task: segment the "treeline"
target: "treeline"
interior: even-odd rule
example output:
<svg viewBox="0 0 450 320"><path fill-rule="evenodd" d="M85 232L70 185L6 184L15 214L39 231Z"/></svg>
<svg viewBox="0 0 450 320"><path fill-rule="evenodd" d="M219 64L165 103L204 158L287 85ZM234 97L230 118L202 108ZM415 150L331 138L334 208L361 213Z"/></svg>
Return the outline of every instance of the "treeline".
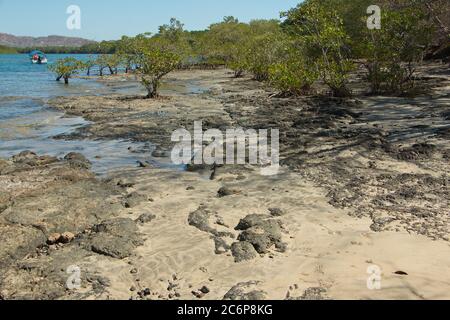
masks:
<svg viewBox="0 0 450 320"><path fill-rule="evenodd" d="M119 41L96 44L103 49L95 52L106 53L90 63L99 66L101 72L106 68L115 74L121 65L127 72L133 70L141 75L142 82L152 98L156 95L161 77L176 68L190 68L194 67L211 68L225 66L233 70L237 78L245 73L252 74L257 81L265 81L287 95L297 95L310 93L315 83L320 82L326 85L333 96L351 96L348 85L350 73L356 68L356 59L365 65L367 79L373 93L388 92L400 93L412 89L415 85L416 69L433 46L449 43L448 16L448 0L378 0L381 11L381 29L368 29L367 24L368 15L367 10L373 0L307 0L281 15L281 20L256 20L243 24L233 17L225 17L223 21L212 25L205 31L187 32L180 21L172 19L169 24L161 26L156 35L144 34L133 37L124 37Z"/></svg>
<svg viewBox="0 0 450 320"><path fill-rule="evenodd" d="M103 42L93 43L87 44L80 47L70 47L54 46L34 47L30 47L15 49L20 53L28 53L34 50L39 50L44 52L48 54L111 54L115 53L118 41L101 41Z"/></svg>
<svg viewBox="0 0 450 320"><path fill-rule="evenodd" d="M14 54L19 52L15 49L10 47L0 45L0 54Z"/></svg>

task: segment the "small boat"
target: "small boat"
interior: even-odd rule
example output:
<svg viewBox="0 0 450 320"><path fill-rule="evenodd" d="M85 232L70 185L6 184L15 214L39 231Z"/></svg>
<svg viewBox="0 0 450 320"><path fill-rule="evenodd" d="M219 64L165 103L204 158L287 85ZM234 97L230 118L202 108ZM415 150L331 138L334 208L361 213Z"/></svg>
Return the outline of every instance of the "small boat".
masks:
<svg viewBox="0 0 450 320"><path fill-rule="evenodd" d="M35 51L30 52L30 58L32 63L35 64L47 64L48 62L46 55L42 52L37 50Z"/></svg>

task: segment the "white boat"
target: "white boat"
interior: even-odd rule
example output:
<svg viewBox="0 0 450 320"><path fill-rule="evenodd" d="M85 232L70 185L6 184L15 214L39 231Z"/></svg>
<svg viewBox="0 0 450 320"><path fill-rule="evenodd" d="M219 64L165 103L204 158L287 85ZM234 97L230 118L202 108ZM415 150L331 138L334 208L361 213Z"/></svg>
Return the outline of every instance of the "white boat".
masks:
<svg viewBox="0 0 450 320"><path fill-rule="evenodd" d="M40 51L33 51L29 53L31 54L30 55L31 61L33 64L47 64L48 62L48 60L44 53Z"/></svg>

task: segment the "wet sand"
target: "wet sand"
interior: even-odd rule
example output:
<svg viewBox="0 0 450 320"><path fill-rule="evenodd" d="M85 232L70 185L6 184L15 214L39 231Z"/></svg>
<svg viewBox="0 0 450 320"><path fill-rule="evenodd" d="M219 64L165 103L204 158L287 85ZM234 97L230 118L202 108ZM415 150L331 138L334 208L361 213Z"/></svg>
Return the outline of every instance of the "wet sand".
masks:
<svg viewBox="0 0 450 320"><path fill-rule="evenodd" d="M248 78L234 79L231 72L224 70L174 72L165 79L169 90L158 100L146 100L130 95L63 97L52 100L50 104L68 115L81 116L91 124L58 139L120 139L155 144L162 162L171 149L170 134L181 127L192 129L194 121L203 120L204 128L280 128L282 170L278 176L263 177L256 166L194 167L187 171L164 168L142 161L140 166L111 172L107 177L99 178L91 173L89 162L80 155L70 155L64 160L28 154L0 162L0 204L1 252L0 297L6 299L294 299L448 299L450 284L450 203L449 154L450 73L445 65L432 64L423 69L422 80L434 87L414 98L357 95L354 99L344 100L322 97L278 98L273 90ZM66 290L67 268L73 265L80 267L82 281L80 290ZM367 283L375 266L381 270L381 290L370 290ZM111 87L124 88L124 78L106 78ZM69 232L74 235L68 240L61 236L53 244L54 233L63 234ZM361 83L355 80L355 91Z"/></svg>

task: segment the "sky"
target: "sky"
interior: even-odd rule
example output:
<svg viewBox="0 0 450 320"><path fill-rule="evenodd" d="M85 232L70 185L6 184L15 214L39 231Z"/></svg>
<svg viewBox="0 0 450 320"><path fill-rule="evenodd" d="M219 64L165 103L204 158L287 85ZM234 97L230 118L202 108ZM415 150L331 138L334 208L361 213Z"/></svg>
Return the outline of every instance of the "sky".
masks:
<svg viewBox="0 0 450 320"><path fill-rule="evenodd" d="M123 35L133 36L140 33L147 32L155 33L160 25L168 23L172 16L184 22L186 30L200 30L205 29L212 23L221 21L224 16L236 16L240 21L247 22L253 19L264 19L279 18L279 13L297 5L302 0L0 0L0 32L21 36L39 36L58 35L80 37L98 41L119 39ZM69 5L77 5L81 10L81 30L68 30L66 22L70 15L66 12Z"/></svg>

